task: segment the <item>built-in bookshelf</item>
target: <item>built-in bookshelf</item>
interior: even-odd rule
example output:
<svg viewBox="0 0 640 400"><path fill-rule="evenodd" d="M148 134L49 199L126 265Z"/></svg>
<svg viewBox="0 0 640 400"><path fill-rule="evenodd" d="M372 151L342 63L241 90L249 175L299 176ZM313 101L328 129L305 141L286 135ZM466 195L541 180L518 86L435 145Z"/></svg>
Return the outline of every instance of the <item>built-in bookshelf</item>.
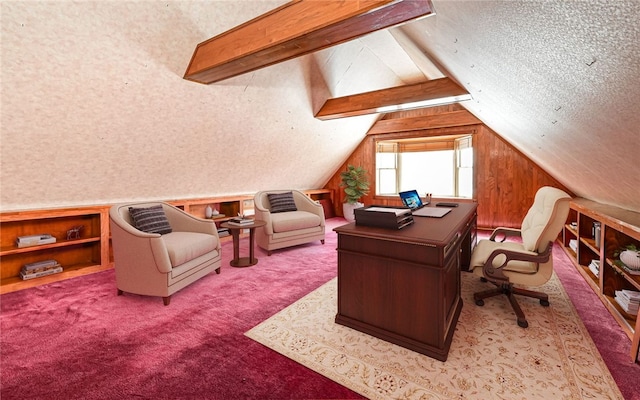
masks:
<svg viewBox="0 0 640 400"><path fill-rule="evenodd" d="M95 206L17 211L0 213L0 294L6 293L108 269L113 267L113 254L110 237L109 218L110 205L97 205ZM217 225L234 217L240 213L249 216L254 214L253 194L191 199L167 200L167 202L199 218L206 218L207 205L218 212L210 217ZM54 259L62 268L62 272L26 280L21 279L20 270L27 264L40 262ZM55 238L55 242L23 247L19 247L16 242L18 237L48 234ZM318 201L333 198L332 191L325 189L303 191L308 196ZM229 241L231 237L220 234L221 241Z"/></svg>
<svg viewBox="0 0 640 400"><path fill-rule="evenodd" d="M108 206L36 210L1 213L0 218L0 285L0 293L13 291L103 270L111 266L109 243L109 233ZM60 264L63 270L59 273L24 281L20 277L20 270L26 264L40 262L45 260L55 260ZM55 238L55 243L38 244L21 248L15 243L19 236L47 234Z"/></svg>
<svg viewBox="0 0 640 400"><path fill-rule="evenodd" d="M640 292L640 272L631 270L619 261L617 254L625 247L632 244L640 247L640 213L601 204L586 199L576 198L571 203L569 215L562 234L563 248L585 280L594 291L632 341L631 358L635 360L638 354L638 346L640 335L640 325L637 315L627 312L616 299L620 291Z"/></svg>

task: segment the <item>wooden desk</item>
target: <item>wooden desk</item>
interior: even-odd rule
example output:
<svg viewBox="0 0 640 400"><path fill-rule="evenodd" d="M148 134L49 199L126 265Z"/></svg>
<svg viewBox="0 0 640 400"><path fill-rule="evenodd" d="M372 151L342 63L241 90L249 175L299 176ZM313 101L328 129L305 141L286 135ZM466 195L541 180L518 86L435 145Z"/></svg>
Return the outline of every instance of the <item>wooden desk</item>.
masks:
<svg viewBox="0 0 640 400"><path fill-rule="evenodd" d="M457 321L462 308L460 271L462 258L468 262L475 238L476 216L477 203L462 203L443 218L415 217L414 224L400 230L393 230L348 224L334 229L338 235L338 311L335 322L341 324L442 361L446 361Z"/></svg>

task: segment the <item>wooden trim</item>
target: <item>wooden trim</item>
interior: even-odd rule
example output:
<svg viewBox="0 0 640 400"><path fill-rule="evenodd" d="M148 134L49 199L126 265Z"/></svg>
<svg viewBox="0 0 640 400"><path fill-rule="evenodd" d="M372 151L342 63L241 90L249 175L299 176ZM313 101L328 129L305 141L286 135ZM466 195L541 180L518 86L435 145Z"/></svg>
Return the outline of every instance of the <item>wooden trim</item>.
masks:
<svg viewBox="0 0 640 400"><path fill-rule="evenodd" d="M295 0L197 45L184 77L195 82L209 84L342 43L375 31L393 26L432 14L434 9L430 0L375 0L339 1Z"/></svg>
<svg viewBox="0 0 640 400"><path fill-rule="evenodd" d="M449 78L442 78L416 84L389 88L337 98L327 100L314 117L324 120L362 115L383 112L385 108L402 107L403 104L408 109L420 108L426 106L417 104L412 106L406 106L417 102L443 99L457 96L470 95L465 89Z"/></svg>
<svg viewBox="0 0 640 400"><path fill-rule="evenodd" d="M408 118L388 119L378 120L366 134L369 135L414 131L430 129L482 124L481 121L468 111L464 110L444 113L437 115L421 116Z"/></svg>

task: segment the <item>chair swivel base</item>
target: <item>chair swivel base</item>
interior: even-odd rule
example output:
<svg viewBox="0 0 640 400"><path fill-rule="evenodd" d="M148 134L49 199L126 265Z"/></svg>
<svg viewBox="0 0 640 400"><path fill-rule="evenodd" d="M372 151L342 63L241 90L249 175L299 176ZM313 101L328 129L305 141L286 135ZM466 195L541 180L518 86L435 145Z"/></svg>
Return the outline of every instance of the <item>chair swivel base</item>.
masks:
<svg viewBox="0 0 640 400"><path fill-rule="evenodd" d="M484 299L491 297L502 295L506 295L517 317L517 325L523 328L528 328L528 323L524 313L519 305L515 296L513 295L521 295L539 299L541 305L547 307L550 305L547 294L514 287L510 283L500 284L493 283L497 286L497 288L475 293L474 294L474 300L476 305L480 306L484 306ZM484 282L488 281L484 278L480 279Z"/></svg>

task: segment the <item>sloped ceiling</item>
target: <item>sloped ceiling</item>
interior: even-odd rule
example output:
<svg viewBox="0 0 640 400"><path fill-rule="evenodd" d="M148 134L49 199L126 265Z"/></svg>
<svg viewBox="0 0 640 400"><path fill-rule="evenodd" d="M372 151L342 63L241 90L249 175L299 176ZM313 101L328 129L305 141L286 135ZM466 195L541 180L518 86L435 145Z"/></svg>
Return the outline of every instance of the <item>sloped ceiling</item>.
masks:
<svg viewBox="0 0 640 400"><path fill-rule="evenodd" d="M279 6L286 1L42 2L2 1L1 75L0 208L4 210L116 202L122 200L180 198L254 192L266 188L309 188L322 187L363 138L376 119L376 115L321 121L312 117L326 99L436 78L428 60L471 92L474 99L464 104L472 113L580 196L640 211L640 174L636 160L640 154L638 100L640 89L640 2L514 1L433 1L437 15L208 86L181 79L196 44Z"/></svg>
<svg viewBox="0 0 640 400"><path fill-rule="evenodd" d="M433 0L437 16L406 25L403 30L429 57L438 62L473 95L474 101L464 103L465 107L500 135L545 169L579 196L640 211L640 168L635 160L640 156L640 100L640 1L443 1Z"/></svg>

